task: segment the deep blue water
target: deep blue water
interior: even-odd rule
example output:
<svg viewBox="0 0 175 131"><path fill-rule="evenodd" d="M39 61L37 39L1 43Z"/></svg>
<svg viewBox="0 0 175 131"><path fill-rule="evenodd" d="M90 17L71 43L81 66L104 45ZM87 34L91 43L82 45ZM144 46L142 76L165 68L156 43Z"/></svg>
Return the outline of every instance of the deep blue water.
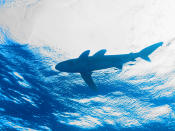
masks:
<svg viewBox="0 0 175 131"><path fill-rule="evenodd" d="M56 52L48 46L40 47L35 47L28 44L21 44L11 39L8 33L1 30L0 50L0 101L0 129L5 131L36 130L40 130L47 131L51 130L55 131L94 130L104 131L113 130L151 130L164 130L166 131L175 129L174 104L174 89L169 87L157 90L156 87L160 87L166 84L168 80L168 76L163 78L156 77L154 73L148 73L147 75L138 77L137 76L133 76L126 79L120 76L120 72L109 69L106 71L97 72L93 74L94 79L98 87L98 91L94 91L86 86L79 74L58 73L53 67L65 56L62 52ZM42 53L44 51L54 56L55 57L48 57ZM165 94L170 91L173 92L171 96Z"/></svg>

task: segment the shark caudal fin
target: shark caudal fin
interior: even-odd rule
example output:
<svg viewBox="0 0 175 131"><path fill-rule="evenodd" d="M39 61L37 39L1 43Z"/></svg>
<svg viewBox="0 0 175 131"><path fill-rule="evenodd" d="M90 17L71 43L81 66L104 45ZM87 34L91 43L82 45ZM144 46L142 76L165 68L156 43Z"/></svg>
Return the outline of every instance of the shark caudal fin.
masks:
<svg viewBox="0 0 175 131"><path fill-rule="evenodd" d="M149 62L151 61L149 57L148 56L153 53L156 49L163 45L163 42L159 42L159 43L154 44L145 48L139 52L138 53L139 56L137 57L140 57L145 60Z"/></svg>

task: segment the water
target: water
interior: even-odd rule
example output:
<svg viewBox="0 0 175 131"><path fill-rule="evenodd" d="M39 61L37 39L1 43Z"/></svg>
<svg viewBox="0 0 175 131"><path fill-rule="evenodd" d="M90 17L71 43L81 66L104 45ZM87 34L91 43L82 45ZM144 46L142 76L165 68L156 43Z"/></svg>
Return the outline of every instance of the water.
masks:
<svg viewBox="0 0 175 131"><path fill-rule="evenodd" d="M88 87L82 79L79 74L75 74L61 73L55 70L54 66L63 59L65 59L66 55L63 51L59 50L56 51L48 46L43 46L37 47L30 44L19 43L13 40L9 36L9 34L1 29L0 60L0 115L0 130L15 130L19 131L24 130L40 130L47 131L84 130L149 130L175 130L174 99L175 88L174 87L174 68L164 73L157 73L159 63L145 63L141 60L132 67L126 65L122 72L113 69L113 68L96 72L92 75L98 87L97 92ZM152 60L156 60L158 56L161 56L162 51Z"/></svg>

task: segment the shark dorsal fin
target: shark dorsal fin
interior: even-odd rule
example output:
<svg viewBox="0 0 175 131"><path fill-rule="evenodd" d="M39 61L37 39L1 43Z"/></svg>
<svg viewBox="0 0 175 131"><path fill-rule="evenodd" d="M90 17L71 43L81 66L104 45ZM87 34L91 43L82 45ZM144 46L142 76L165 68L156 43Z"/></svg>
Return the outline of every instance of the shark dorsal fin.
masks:
<svg viewBox="0 0 175 131"><path fill-rule="evenodd" d="M91 50L87 50L83 52L79 57L79 59L84 59L88 58L90 51Z"/></svg>
<svg viewBox="0 0 175 131"><path fill-rule="evenodd" d="M105 49L101 49L103 50L100 50L93 55L93 56L97 57L101 56L105 56L103 55L105 54L107 50Z"/></svg>

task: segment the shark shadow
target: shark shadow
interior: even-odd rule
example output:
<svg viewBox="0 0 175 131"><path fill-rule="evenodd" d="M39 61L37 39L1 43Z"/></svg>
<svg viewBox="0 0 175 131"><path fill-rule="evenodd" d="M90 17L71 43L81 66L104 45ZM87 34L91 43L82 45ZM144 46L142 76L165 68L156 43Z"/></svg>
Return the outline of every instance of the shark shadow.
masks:
<svg viewBox="0 0 175 131"><path fill-rule="evenodd" d="M136 61L136 58L140 57L141 58L149 62L151 62L150 58L148 56L153 53L156 49L163 45L163 42L159 42L159 43L154 44L143 49L139 52L135 53L124 54L114 55L105 55L106 51L106 49L103 49L97 52L92 56L89 56L90 50L87 50L82 53L78 58L68 60L58 63L55 67L55 69L61 71L61 72L76 73L80 73L81 75L81 76L89 87L96 90L97 88L91 76L91 75L93 72L94 71L114 67L118 69L122 70L124 64L131 61Z"/></svg>

